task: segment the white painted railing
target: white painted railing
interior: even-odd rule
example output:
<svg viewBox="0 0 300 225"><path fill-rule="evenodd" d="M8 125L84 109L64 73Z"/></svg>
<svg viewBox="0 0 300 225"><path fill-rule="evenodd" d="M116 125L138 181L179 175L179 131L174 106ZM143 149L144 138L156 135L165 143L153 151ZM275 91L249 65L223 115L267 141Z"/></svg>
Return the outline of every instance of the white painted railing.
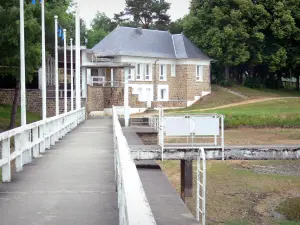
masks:
<svg viewBox="0 0 300 225"><path fill-rule="evenodd" d="M131 156L130 149L122 131L115 108L113 107L113 117L114 143L115 173L115 177L117 185L118 196L119 218L119 225L157 225L153 215L149 204L146 197L139 175L134 162Z"/></svg>
<svg viewBox="0 0 300 225"><path fill-rule="evenodd" d="M85 108L80 108L82 109L72 111L55 117L48 118L44 121L40 121L33 123L4 132L0 134L0 144L2 144L2 157L0 161L0 167L2 167L2 182L11 182L11 161L15 159L15 164L16 172L23 170L23 165L27 164L31 162L33 158L38 157L40 153L44 153L46 149L49 149L53 145L60 139L79 124L85 120ZM12 142L15 145L11 146Z"/></svg>
<svg viewBox="0 0 300 225"><path fill-rule="evenodd" d="M201 225L205 225L206 221L206 157L205 152L203 148L198 149L197 160L197 183L196 202L196 217L197 221L201 222Z"/></svg>

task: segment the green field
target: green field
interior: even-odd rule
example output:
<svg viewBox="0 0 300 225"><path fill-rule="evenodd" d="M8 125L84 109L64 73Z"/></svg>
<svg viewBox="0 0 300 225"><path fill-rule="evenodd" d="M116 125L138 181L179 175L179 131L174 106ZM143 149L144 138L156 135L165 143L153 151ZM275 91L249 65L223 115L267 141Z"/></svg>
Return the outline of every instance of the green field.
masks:
<svg viewBox="0 0 300 225"><path fill-rule="evenodd" d="M258 128L271 127L294 128L300 127L300 98L296 97L276 99L253 103L248 103L246 104L217 109L209 109L211 108L238 102L237 98L239 97L229 93L224 93L224 91L217 89L215 96L207 96L211 102L204 103L202 106L201 102L185 109L167 111L167 113L185 114L216 113L223 114L226 116L225 121L225 128L250 127ZM246 93L251 92L252 89L240 87L240 89L245 89L249 92L244 91L239 93ZM262 91L252 90L258 95ZM278 93L282 93L279 91L275 91L271 94ZM271 96L275 98L279 96ZM252 94L253 97L256 94Z"/></svg>
<svg viewBox="0 0 300 225"><path fill-rule="evenodd" d="M292 98L288 99L272 100L263 102L244 105L231 107L217 110L212 110L202 111L204 112L224 114L226 116L225 123L226 128L231 128L244 126L249 127L254 127L258 128L265 127L280 127L291 128L300 127L300 98ZM192 111L191 114L197 113L197 111Z"/></svg>
<svg viewBox="0 0 300 225"><path fill-rule="evenodd" d="M10 122L11 110L12 105L0 105L0 130L6 130L8 127ZM40 120L40 116L34 113L27 112L27 123L31 123ZM16 121L16 125L19 126L20 126L20 106L18 109Z"/></svg>

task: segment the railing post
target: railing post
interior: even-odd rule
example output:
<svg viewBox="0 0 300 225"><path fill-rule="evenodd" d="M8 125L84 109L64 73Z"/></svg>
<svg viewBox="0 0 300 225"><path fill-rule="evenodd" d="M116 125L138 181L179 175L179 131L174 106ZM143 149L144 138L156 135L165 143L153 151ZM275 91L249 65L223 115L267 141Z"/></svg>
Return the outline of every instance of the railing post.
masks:
<svg viewBox="0 0 300 225"><path fill-rule="evenodd" d="M42 141L40 143L40 153L44 153L45 151L45 124L43 124L39 126L39 137Z"/></svg>
<svg viewBox="0 0 300 225"><path fill-rule="evenodd" d="M28 145L31 141L31 137L30 134L31 130L27 130L25 131L21 134L22 138L22 142L21 143L23 147L23 149L24 149L26 150L22 153L23 155L23 165L31 163L32 159L31 147L30 149Z"/></svg>
<svg viewBox="0 0 300 225"><path fill-rule="evenodd" d="M2 141L2 159L7 159L8 161L2 168L2 182L10 182L11 180L11 171L10 154L10 138L9 138Z"/></svg>
<svg viewBox="0 0 300 225"><path fill-rule="evenodd" d="M38 131L38 127L34 127L36 128L33 128L32 135L32 142L35 143L39 138ZM35 144L37 145L33 146L33 157L35 158L39 156L39 144Z"/></svg>
<svg viewBox="0 0 300 225"><path fill-rule="evenodd" d="M17 154L19 155L16 158L15 162L16 172L18 172L22 171L23 167L23 161L22 146L21 148L22 144L21 141L22 139L21 134L17 134L16 136L15 134L14 141L16 155Z"/></svg>
<svg viewBox="0 0 300 225"><path fill-rule="evenodd" d="M56 141L55 125L57 123L54 121L53 121L49 123L50 129L50 145L53 145L51 146L55 145Z"/></svg>

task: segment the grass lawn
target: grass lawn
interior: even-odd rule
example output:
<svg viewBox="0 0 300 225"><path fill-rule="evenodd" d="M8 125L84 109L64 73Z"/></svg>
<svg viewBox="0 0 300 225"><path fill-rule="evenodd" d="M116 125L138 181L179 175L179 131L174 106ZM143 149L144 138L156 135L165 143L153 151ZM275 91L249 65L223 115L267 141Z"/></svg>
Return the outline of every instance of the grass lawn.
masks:
<svg viewBox="0 0 300 225"><path fill-rule="evenodd" d="M254 98L271 97L300 97L300 91L293 90L289 89L282 89L278 90L274 89L265 89L267 88L256 89L246 88L248 87L235 85L229 89L231 89L231 90L242 94L250 98Z"/></svg>
<svg viewBox="0 0 300 225"><path fill-rule="evenodd" d="M299 196L300 184L300 161L294 161L207 161L207 224L246 225L253 224L280 225L299 225L300 221L287 221L276 211L277 207L286 204L285 200L290 198ZM180 161L164 161L159 163L173 185L179 193L180 189ZM194 215L195 212L195 198L188 198L186 204ZM194 184L196 183L196 161L194 164ZM281 174L281 170L286 170L289 174ZM196 186L194 185L194 197L196 193ZM295 212L300 211L298 207ZM275 172L265 172L275 170Z"/></svg>
<svg viewBox="0 0 300 225"><path fill-rule="evenodd" d="M10 122L11 108L13 106L9 105L1 105L0 103L0 131L2 130L6 130L8 127ZM30 123L35 122L41 119L39 115L34 113L27 112L27 123ZM20 106L18 109L16 121L16 125L19 126L20 126L21 121L20 120Z"/></svg>
<svg viewBox="0 0 300 225"><path fill-rule="evenodd" d="M176 114L186 113L190 114L207 113L217 113L226 115L225 122L225 128L250 127L260 128L265 127L280 127L291 128L300 127L300 98L287 98L285 99L271 100L257 103L253 103L245 105L235 106L222 109L212 110L191 110L187 109L183 112L176 112Z"/></svg>
<svg viewBox="0 0 300 225"><path fill-rule="evenodd" d="M180 112L193 110L202 109L212 108L217 106L229 104L243 101L243 98L240 97L231 93L230 93L219 86L215 85L212 85L212 92L211 94L204 97L200 100L191 106L186 108L173 110L166 110L166 112Z"/></svg>

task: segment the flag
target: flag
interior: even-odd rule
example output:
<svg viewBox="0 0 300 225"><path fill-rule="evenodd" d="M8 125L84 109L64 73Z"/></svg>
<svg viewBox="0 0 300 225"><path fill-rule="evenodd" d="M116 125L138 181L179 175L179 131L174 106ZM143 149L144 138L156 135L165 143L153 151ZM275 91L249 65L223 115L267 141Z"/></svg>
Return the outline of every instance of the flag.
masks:
<svg viewBox="0 0 300 225"><path fill-rule="evenodd" d="M36 5L34 4L36 4L36 0L32 0L32 4Z"/></svg>
<svg viewBox="0 0 300 225"><path fill-rule="evenodd" d="M59 32L58 36L61 37L62 37L62 30L63 29L59 28Z"/></svg>

